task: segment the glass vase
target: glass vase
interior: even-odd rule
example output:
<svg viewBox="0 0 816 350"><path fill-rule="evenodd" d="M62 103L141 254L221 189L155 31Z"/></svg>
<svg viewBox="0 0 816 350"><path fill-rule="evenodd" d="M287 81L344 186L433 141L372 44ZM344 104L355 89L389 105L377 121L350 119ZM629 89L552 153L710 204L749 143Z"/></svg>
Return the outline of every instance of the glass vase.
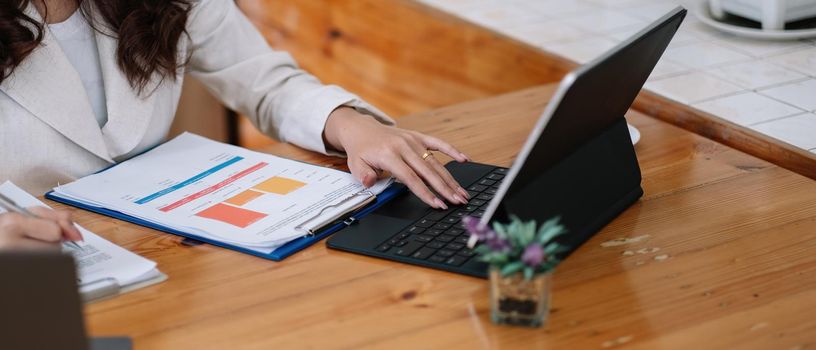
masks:
<svg viewBox="0 0 816 350"><path fill-rule="evenodd" d="M550 308L550 301L552 278L552 271L545 273L536 274L530 281L526 280L521 272L506 276L502 276L498 268L491 267L489 272L491 317L492 321L497 324L505 324L530 327L539 327L546 323Z"/></svg>

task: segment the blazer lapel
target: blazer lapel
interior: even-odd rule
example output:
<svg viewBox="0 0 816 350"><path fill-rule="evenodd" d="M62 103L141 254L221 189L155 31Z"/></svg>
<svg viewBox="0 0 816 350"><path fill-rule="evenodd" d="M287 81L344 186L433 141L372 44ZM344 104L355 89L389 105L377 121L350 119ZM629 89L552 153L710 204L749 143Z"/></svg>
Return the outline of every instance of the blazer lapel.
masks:
<svg viewBox="0 0 816 350"><path fill-rule="evenodd" d="M11 76L2 82L0 89L35 116L75 143L104 160L112 162L80 77L65 55L50 31L46 28L42 45L38 47L16 68ZM34 6L30 5L25 12L37 20L42 20Z"/></svg>
<svg viewBox="0 0 816 350"><path fill-rule="evenodd" d="M102 130L111 156L115 158L128 153L136 147L144 136L151 121L156 103L155 94L160 93L161 89L156 87L158 83L155 77L148 85L143 96L139 95L131 86L125 74L119 67L115 58L118 45L118 41L111 36L96 32L96 41L101 59L100 61L107 103L108 121ZM155 93L147 95L151 92Z"/></svg>

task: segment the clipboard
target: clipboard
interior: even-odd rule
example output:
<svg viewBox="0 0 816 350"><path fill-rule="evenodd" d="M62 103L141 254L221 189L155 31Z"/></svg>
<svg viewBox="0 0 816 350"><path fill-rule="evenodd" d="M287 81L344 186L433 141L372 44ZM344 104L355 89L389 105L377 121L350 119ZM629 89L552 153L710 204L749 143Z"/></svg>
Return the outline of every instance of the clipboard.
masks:
<svg viewBox="0 0 816 350"><path fill-rule="evenodd" d="M99 280L86 283L79 285L80 296L83 302L87 304L102 300L109 299L125 293L163 282L168 279L167 275L155 269L157 275L147 279L123 286L122 286L113 278L106 278Z"/></svg>
<svg viewBox="0 0 816 350"><path fill-rule="evenodd" d="M368 214L386 203L395 197L407 191L407 187L400 184L394 183L378 195L372 196L373 200L368 201L366 205L346 213L334 220L314 229L308 229L305 235L288 242L267 254L236 245L204 237L188 232L178 230L151 222L113 210L102 207L94 206L83 203L67 198L62 197L52 190L45 194L45 198L61 203L142 226L232 250L270 260L281 261L295 253L362 219Z"/></svg>

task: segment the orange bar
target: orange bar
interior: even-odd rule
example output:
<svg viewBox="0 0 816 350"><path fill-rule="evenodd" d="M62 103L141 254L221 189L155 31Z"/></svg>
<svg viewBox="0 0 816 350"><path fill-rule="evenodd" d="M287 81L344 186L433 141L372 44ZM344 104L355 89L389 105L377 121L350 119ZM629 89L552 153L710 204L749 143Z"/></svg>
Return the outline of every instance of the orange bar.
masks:
<svg viewBox="0 0 816 350"><path fill-rule="evenodd" d="M285 195L302 187L306 185L305 183L295 180L283 177L279 177L275 176L255 186L253 188L266 192L273 193L281 195Z"/></svg>
<svg viewBox="0 0 816 350"><path fill-rule="evenodd" d="M266 214L227 205L219 203L196 214L196 216L207 218L219 221L239 227L244 228L261 219L267 216Z"/></svg>
<svg viewBox="0 0 816 350"><path fill-rule="evenodd" d="M224 202L238 206L242 206L247 203L264 194L265 193L250 190L246 190L232 197Z"/></svg>

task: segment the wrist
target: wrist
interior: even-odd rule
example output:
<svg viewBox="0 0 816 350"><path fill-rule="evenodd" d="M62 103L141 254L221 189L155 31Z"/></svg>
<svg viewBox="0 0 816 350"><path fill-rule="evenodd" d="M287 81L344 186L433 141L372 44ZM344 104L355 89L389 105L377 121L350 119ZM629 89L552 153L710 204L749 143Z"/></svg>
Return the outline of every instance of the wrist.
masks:
<svg viewBox="0 0 816 350"><path fill-rule="evenodd" d="M373 117L359 113L353 108L345 106L341 106L332 111L327 119L324 129L323 136L324 142L327 147L342 152L346 151L346 139L353 137L353 132L358 124L371 122L378 123Z"/></svg>

